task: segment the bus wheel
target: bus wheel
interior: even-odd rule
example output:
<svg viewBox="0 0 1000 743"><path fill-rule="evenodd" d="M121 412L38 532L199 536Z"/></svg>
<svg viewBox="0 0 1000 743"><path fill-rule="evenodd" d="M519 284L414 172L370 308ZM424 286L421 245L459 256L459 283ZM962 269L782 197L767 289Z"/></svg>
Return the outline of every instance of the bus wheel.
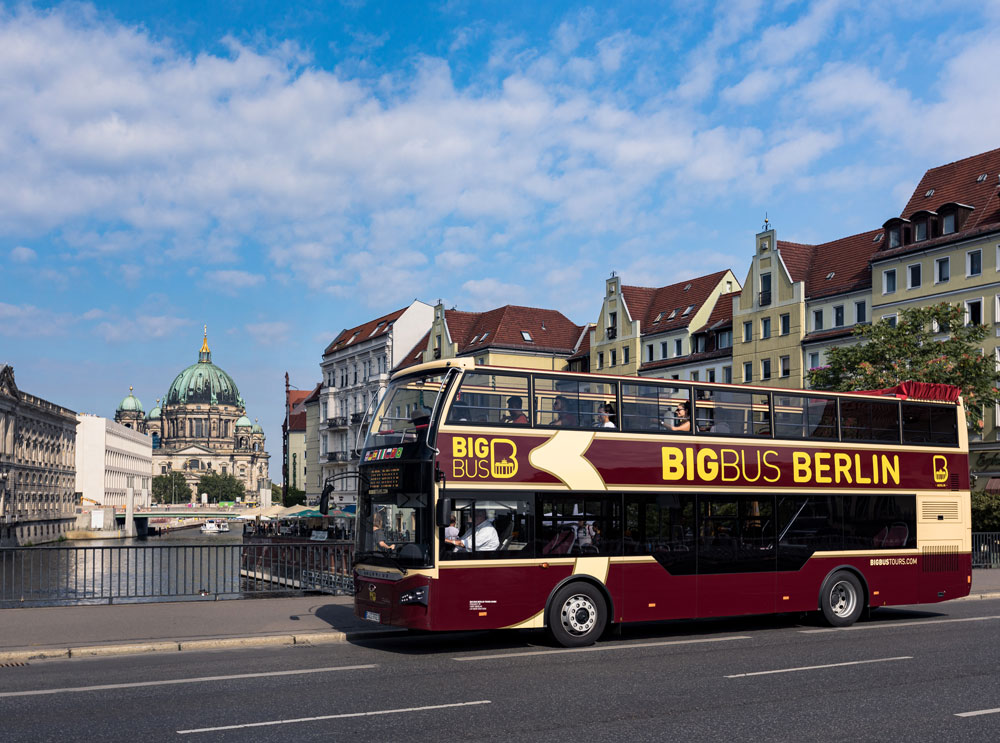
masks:
<svg viewBox="0 0 1000 743"><path fill-rule="evenodd" d="M548 625L549 631L557 643L565 647L579 647L593 644L603 632L607 621L607 608L603 597L598 589L588 583L576 582L563 587L557 592L549 608Z"/></svg>
<svg viewBox="0 0 1000 743"><path fill-rule="evenodd" d="M834 627L844 627L852 625L860 616L864 608L863 593L861 585L858 579L853 573L846 571L838 571L828 578L822 590L820 598L821 609L826 622Z"/></svg>

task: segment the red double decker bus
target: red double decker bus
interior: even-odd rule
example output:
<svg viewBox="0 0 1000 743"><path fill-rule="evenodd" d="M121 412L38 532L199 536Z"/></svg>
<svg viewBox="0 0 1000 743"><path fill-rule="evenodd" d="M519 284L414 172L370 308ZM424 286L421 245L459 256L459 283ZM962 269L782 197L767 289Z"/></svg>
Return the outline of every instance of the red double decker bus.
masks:
<svg viewBox="0 0 1000 743"><path fill-rule="evenodd" d="M969 594L971 579L971 525L967 434L963 405L954 388L918 385L881 394L847 394L476 366L470 359L426 363L394 376L371 420L360 463L355 615L383 624L430 630L545 628L566 647L592 643L610 623L818 610L834 626L851 625L867 607L937 602Z"/></svg>

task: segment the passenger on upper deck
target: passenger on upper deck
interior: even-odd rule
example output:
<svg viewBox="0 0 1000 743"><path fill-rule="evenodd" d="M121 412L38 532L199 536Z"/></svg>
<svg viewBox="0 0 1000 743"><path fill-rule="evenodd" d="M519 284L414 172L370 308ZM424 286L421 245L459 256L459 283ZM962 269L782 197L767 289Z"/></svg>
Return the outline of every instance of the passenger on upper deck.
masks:
<svg viewBox="0 0 1000 743"><path fill-rule="evenodd" d="M527 424L528 420L522 408L523 402L521 396L512 396L507 399L508 414L502 418L502 422L512 424Z"/></svg>
<svg viewBox="0 0 1000 743"><path fill-rule="evenodd" d="M677 432L686 432L691 430L691 423L690 414L688 408L688 403L685 401L679 401L675 410L674 423L672 424L664 420L664 426L666 430Z"/></svg>
<svg viewBox="0 0 1000 743"><path fill-rule="evenodd" d="M595 427L602 428L618 428L614 419L614 406L610 403L606 403L599 406L598 411L598 421Z"/></svg>
<svg viewBox="0 0 1000 743"><path fill-rule="evenodd" d="M556 417L552 420L551 425L560 426L576 427L578 425L576 415L569 411L569 407L568 402L564 396L560 395L553 400L552 406L552 410L556 413Z"/></svg>

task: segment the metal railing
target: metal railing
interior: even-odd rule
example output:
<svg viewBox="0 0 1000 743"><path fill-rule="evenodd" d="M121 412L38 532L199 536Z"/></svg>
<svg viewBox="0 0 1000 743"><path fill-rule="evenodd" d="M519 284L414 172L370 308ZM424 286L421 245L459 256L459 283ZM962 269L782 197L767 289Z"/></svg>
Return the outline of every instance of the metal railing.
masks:
<svg viewBox="0 0 1000 743"><path fill-rule="evenodd" d="M1000 568L1000 532L973 532L972 537L972 568Z"/></svg>
<svg viewBox="0 0 1000 743"><path fill-rule="evenodd" d="M0 548L0 607L170 601L193 599L234 599L308 592L353 593L352 564L354 544L292 541L248 544Z"/></svg>

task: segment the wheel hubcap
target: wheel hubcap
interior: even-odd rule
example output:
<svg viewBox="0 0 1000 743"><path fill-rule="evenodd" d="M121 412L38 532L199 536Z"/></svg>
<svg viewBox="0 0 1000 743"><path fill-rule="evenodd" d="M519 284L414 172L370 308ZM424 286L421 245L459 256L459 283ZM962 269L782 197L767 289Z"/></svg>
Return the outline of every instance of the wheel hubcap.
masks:
<svg viewBox="0 0 1000 743"><path fill-rule="evenodd" d="M597 615L597 608L591 598L585 595L574 595L564 603L561 612L561 624L569 632L575 635L584 635L593 629L596 623Z"/></svg>
<svg viewBox="0 0 1000 743"><path fill-rule="evenodd" d="M851 584L845 581L839 581L831 588L830 601L831 609L834 614L839 617L846 617L851 615L855 608L857 600L856 592Z"/></svg>

